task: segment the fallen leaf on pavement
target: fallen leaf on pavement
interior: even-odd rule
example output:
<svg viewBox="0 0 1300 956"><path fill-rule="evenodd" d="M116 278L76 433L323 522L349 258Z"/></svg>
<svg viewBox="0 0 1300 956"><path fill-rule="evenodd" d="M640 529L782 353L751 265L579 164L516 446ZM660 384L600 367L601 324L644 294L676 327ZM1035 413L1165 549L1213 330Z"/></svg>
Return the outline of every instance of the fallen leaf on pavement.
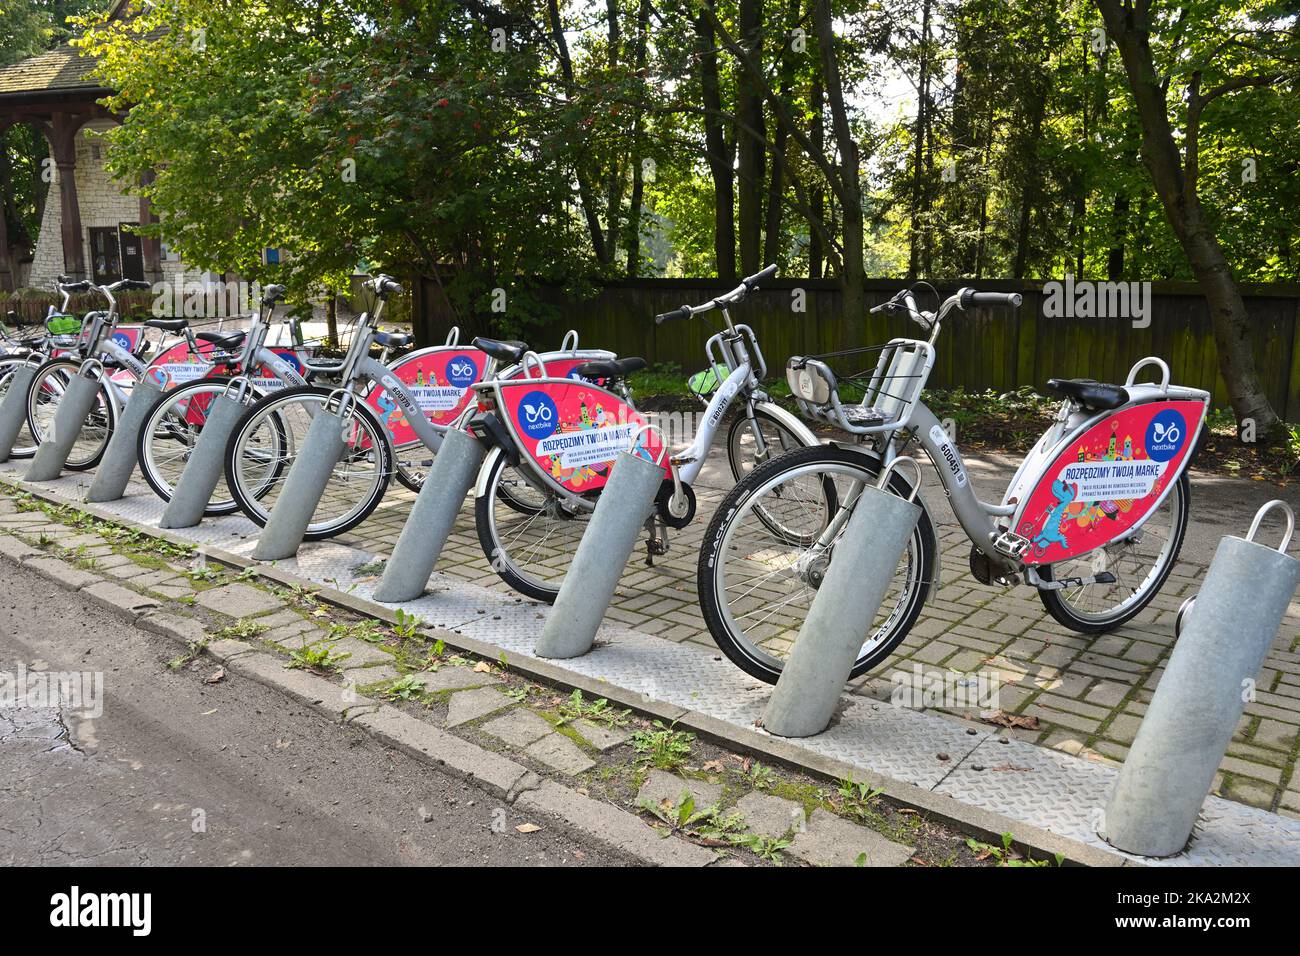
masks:
<svg viewBox="0 0 1300 956"><path fill-rule="evenodd" d="M481 661L474 666L473 671L477 673L489 673L491 670L491 665L485 661Z"/></svg>
<svg viewBox="0 0 1300 956"><path fill-rule="evenodd" d="M524 834L540 831L542 828L538 825L531 823L523 823L515 827L516 831Z"/></svg>
<svg viewBox="0 0 1300 956"><path fill-rule="evenodd" d="M992 768L992 771L997 772L1017 771L1018 772L1032 772L1032 768L1013 765L1009 763Z"/></svg>
<svg viewBox="0 0 1300 956"><path fill-rule="evenodd" d="M208 684L214 684L224 679L226 675L224 668L219 668L204 679L204 682Z"/></svg>
<svg viewBox="0 0 1300 956"><path fill-rule="evenodd" d="M724 772L725 768L723 762L720 760L716 759L707 761L703 764L703 770L711 772Z"/></svg>
<svg viewBox="0 0 1300 956"><path fill-rule="evenodd" d="M981 721L995 725L1010 728L1034 730L1039 726L1038 719L1034 716L1011 714L1001 710L983 713L979 716Z"/></svg>

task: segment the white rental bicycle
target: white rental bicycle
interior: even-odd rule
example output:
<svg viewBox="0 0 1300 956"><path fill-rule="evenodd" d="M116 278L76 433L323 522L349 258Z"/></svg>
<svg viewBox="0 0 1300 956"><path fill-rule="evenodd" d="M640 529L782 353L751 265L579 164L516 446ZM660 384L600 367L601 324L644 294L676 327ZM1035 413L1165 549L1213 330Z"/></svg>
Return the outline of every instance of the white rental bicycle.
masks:
<svg viewBox="0 0 1300 956"><path fill-rule="evenodd" d="M525 376L477 384L480 414L469 428L491 447L476 484L476 523L481 545L499 576L518 592L547 603L554 601L617 453L628 447L629 422L645 420L626 398L593 383L618 382L646 364L640 358L591 362L574 368L570 377L558 377L545 362L534 362L518 343L478 342L499 363L522 363ZM686 305L655 317L656 323L720 312L725 327L709 338L705 346L714 388L691 446L669 457L655 513L647 520L647 562L669 550L668 528L683 529L695 518L696 500L691 485L699 475L732 407L739 408L725 438L732 477L738 480L763 463L793 449L818 445L817 437L799 418L770 401L761 384L768 371L754 331L747 325L733 323L729 310L776 273L774 264L745 279L735 289L697 306ZM579 435L591 442L581 455L560 448L562 435Z"/></svg>
<svg viewBox="0 0 1300 956"><path fill-rule="evenodd" d="M840 389L847 385L820 357L794 357L787 366L787 379L804 415L835 426L854 439L794 451L753 471L724 499L705 535L696 578L701 607L714 640L733 662L753 676L774 684L815 598L860 494L915 441L931 460L961 528L970 540L969 566L974 577L984 584L1033 586L1053 618L1079 633L1094 634L1116 628L1141 611L1159 592L1174 565L1187 526L1189 504L1188 464L1194 455L1210 395L1202 390L1171 385L1168 365L1156 357L1136 362L1123 386L1083 379L1049 380L1048 387L1064 399L1055 420L1026 457L998 504L978 500L956 444L920 396L934 363L936 341L946 316L975 307L1018 308L1020 295L960 290L933 312L919 310L909 288L874 310L905 314L929 332L927 340L897 338L881 348L857 350L880 356L862 384L862 401L844 401ZM862 623L864 639L851 675L859 676L884 660L907 635L938 577L941 554L934 521L922 497L914 499L923 509L874 621ZM887 491L909 498L918 489L896 469L889 469ZM1138 372L1153 365L1162 372L1159 383L1138 383Z"/></svg>

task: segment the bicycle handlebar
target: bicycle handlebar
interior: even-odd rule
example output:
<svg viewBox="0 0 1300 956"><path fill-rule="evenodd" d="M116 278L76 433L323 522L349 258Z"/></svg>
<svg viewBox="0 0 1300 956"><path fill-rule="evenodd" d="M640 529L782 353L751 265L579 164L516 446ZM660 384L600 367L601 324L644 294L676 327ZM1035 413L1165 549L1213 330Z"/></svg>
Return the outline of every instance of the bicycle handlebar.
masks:
<svg viewBox="0 0 1300 956"><path fill-rule="evenodd" d="M1023 301L1020 293L979 292L969 288L963 288L958 294L958 307L964 311L972 307L978 306L1019 308Z"/></svg>
<svg viewBox="0 0 1300 956"><path fill-rule="evenodd" d="M402 294L404 290L400 284L390 277L384 274L380 274L372 279L370 284L375 293L382 298L386 298L389 294Z"/></svg>
<svg viewBox="0 0 1300 956"><path fill-rule="evenodd" d="M774 276L778 268L776 264L771 264L752 276L744 278L736 288L699 306L684 305L675 310L656 315L654 319L656 324L678 319L685 319L727 304L738 302L758 287L760 283Z"/></svg>

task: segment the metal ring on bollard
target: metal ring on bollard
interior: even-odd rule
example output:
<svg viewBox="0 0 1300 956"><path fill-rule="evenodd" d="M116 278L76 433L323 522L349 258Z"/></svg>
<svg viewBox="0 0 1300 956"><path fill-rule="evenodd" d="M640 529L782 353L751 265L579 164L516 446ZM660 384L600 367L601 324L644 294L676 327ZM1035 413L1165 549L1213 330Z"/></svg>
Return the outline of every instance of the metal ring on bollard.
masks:
<svg viewBox="0 0 1300 956"><path fill-rule="evenodd" d="M1136 374L1147 365L1156 365L1161 369L1162 375L1160 386L1161 390L1167 392L1170 381L1170 370L1168 364L1161 358L1154 356L1149 356L1138 361L1130 370L1125 382L1125 386L1131 386L1136 384Z"/></svg>
<svg viewBox="0 0 1300 956"><path fill-rule="evenodd" d="M1287 528L1282 540L1276 550L1285 555L1295 529L1295 515L1289 504L1278 498L1264 504L1257 512L1247 533L1245 540L1252 543L1265 515L1274 508L1280 506L1286 514ZM1174 629L1176 639L1180 636L1187 620L1193 609L1197 595L1193 594L1181 604L1175 616Z"/></svg>
<svg viewBox="0 0 1300 956"><path fill-rule="evenodd" d="M25 357L23 363L25 367L37 368L47 361L46 357L40 353L32 352Z"/></svg>
<svg viewBox="0 0 1300 956"><path fill-rule="evenodd" d="M242 405L244 402L251 384L246 376L236 376L228 381L223 392L223 397L232 397L232 388L236 393L233 397L234 401Z"/></svg>
<svg viewBox="0 0 1300 956"><path fill-rule="evenodd" d="M1289 504L1279 499L1275 499L1266 503L1258 510L1246 536L1247 541L1254 542L1254 538L1264 517L1270 510L1280 506L1285 512L1287 523L1285 535L1276 550L1282 553L1286 553L1295 529L1295 514Z"/></svg>
<svg viewBox="0 0 1300 956"><path fill-rule="evenodd" d="M331 412L331 407L337 403L337 410L332 412L345 422L355 414L356 402L356 396L347 390L341 388L335 390L328 395L324 404L325 412Z"/></svg>
<svg viewBox="0 0 1300 956"><path fill-rule="evenodd" d="M905 499L912 503L919 492L923 479L923 474L920 464L913 456L900 456L893 459L881 472L876 484L877 490L886 490L889 476L900 462L909 462L916 471L916 480L912 487L911 494Z"/></svg>
<svg viewBox="0 0 1300 956"><path fill-rule="evenodd" d="M460 330L458 326L452 326L448 333L444 346L453 347L458 345L460 337Z"/></svg>
<svg viewBox="0 0 1300 956"><path fill-rule="evenodd" d="M650 424L645 424L639 428L633 433L629 445L628 452L635 453L640 437L644 432L651 431L655 433L659 438L661 449L658 458L654 460L654 464L661 465L666 454L667 448L661 429L657 426Z"/></svg>
<svg viewBox="0 0 1300 956"><path fill-rule="evenodd" d="M576 353L579 342L579 336L577 330L571 329L565 335L562 341L561 351L567 351L571 353Z"/></svg>
<svg viewBox="0 0 1300 956"><path fill-rule="evenodd" d="M82 376L97 382L102 381L106 373L106 369L98 359L92 358L87 358L82 363L78 370L77 375Z"/></svg>

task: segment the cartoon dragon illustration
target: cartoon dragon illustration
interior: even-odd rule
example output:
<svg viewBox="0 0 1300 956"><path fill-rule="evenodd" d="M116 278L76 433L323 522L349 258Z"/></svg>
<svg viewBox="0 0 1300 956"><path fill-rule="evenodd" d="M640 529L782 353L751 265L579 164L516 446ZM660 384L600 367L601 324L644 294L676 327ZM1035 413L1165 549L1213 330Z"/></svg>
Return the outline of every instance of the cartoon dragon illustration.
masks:
<svg viewBox="0 0 1300 956"><path fill-rule="evenodd" d="M1052 544L1059 544L1064 548L1068 548L1067 540L1061 528L1066 511L1077 496L1077 488L1058 479L1053 482L1052 489L1058 503L1049 513L1042 528L1032 541L1036 547L1045 548Z"/></svg>

